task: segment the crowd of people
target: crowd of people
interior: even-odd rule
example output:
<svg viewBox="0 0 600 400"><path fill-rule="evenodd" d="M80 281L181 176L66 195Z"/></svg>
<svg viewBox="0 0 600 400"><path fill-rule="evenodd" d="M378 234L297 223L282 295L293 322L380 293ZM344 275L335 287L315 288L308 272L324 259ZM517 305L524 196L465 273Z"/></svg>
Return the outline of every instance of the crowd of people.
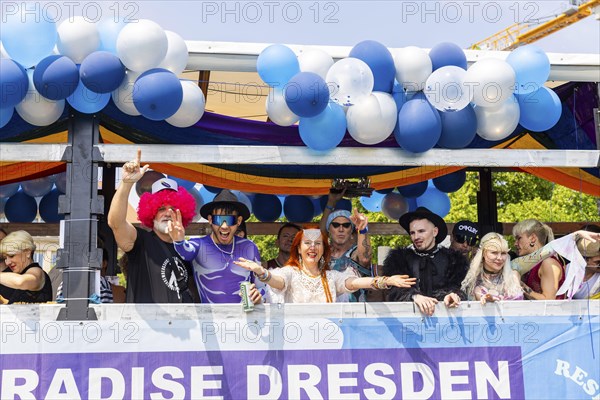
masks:
<svg viewBox="0 0 600 400"><path fill-rule="evenodd" d="M151 190L140 197L137 216L143 227L136 227L127 221L128 198L131 190L150 167L142 164L139 150L136 158L124 164L121 182L113 198L108 214L108 222L118 246L124 253L122 268L126 276L126 292L106 278L106 251L104 258L100 298L102 302L123 301L134 303L240 303L240 283L250 283L249 297L251 302L294 303L350 302L366 301L366 290L385 291L386 301L412 302L425 315L433 315L439 302L450 308L456 308L465 300L479 301L483 305L496 301L600 298L600 226L590 225L555 241L551 227L531 218L517 223L513 230L515 253L511 258L508 243L502 235L492 232L482 235L476 223L464 220L453 225L449 247L442 246L448 234L446 221L423 206L402 215L398 222L410 236L411 246L391 250L383 263L382 276L376 275L372 266L373 255L366 216L355 209L351 212L334 208L344 193L331 191L320 224L300 226L292 223L283 224L277 234L278 255L262 263L258 248L247 236L245 221L251 216L248 207L229 190L223 190L211 201L200 208L200 215L210 223L210 234L200 238L186 238L186 230L196 211L194 198L173 179L163 178L153 184ZM2 261L0 267L0 303L45 302L52 300L52 285L47 273L33 260L35 245L32 237L26 231L0 232Z"/></svg>

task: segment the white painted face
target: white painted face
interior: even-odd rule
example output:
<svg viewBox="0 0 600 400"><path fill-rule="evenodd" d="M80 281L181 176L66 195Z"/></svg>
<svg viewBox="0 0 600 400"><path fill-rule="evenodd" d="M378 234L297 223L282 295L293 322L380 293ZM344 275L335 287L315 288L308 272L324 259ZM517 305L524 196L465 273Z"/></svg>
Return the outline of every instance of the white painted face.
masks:
<svg viewBox="0 0 600 400"><path fill-rule="evenodd" d="M308 229L303 231L303 235L302 240L300 246L300 254L302 259L306 263L312 264L316 263L320 260L323 255L324 251L323 238L321 233L319 229Z"/></svg>

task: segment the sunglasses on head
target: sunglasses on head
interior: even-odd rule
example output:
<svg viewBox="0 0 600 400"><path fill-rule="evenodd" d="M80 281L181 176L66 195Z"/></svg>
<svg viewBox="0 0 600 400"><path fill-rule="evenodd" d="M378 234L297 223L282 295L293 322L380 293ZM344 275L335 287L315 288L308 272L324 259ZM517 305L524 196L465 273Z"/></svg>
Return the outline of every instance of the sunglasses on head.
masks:
<svg viewBox="0 0 600 400"><path fill-rule="evenodd" d="M237 224L237 218L239 218L235 215L213 215L212 218L212 224L217 226L221 226L224 222L229 226L233 226Z"/></svg>
<svg viewBox="0 0 600 400"><path fill-rule="evenodd" d="M339 228L341 226L345 228L346 229L350 228L352 224L351 223L351 222L340 223L336 222L331 222L331 226L333 226L333 228Z"/></svg>
<svg viewBox="0 0 600 400"><path fill-rule="evenodd" d="M456 242L461 243L461 244L466 242L469 246L473 246L477 245L478 241L478 237L457 234L459 235L454 235Z"/></svg>

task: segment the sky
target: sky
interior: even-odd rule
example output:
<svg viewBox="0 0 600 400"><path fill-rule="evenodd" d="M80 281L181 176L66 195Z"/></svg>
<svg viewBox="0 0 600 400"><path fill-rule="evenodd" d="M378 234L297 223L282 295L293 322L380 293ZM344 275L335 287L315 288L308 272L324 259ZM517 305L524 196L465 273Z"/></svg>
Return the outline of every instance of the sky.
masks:
<svg viewBox="0 0 600 400"><path fill-rule="evenodd" d="M174 31L187 40L352 46L363 40L376 40L389 47L415 46L429 48L440 42L451 41L464 48L497 32L517 22L540 19L561 14L570 4L565 0L541 1L376 1L359 0L329 1L268 1L145 1L121 4L121 14L135 15L155 21L165 29ZM600 22L593 15L535 43L547 52L564 53L591 53L600 54Z"/></svg>

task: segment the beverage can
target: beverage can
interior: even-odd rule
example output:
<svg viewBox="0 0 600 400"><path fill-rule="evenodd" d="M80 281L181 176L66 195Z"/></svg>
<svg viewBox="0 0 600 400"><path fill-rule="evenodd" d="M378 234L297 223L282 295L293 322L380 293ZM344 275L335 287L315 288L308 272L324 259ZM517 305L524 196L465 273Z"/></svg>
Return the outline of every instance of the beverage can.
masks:
<svg viewBox="0 0 600 400"><path fill-rule="evenodd" d="M242 307L244 312L249 312L254 310L254 304L250 298L250 291L251 283L247 281L244 281L240 283L240 292L242 299Z"/></svg>

